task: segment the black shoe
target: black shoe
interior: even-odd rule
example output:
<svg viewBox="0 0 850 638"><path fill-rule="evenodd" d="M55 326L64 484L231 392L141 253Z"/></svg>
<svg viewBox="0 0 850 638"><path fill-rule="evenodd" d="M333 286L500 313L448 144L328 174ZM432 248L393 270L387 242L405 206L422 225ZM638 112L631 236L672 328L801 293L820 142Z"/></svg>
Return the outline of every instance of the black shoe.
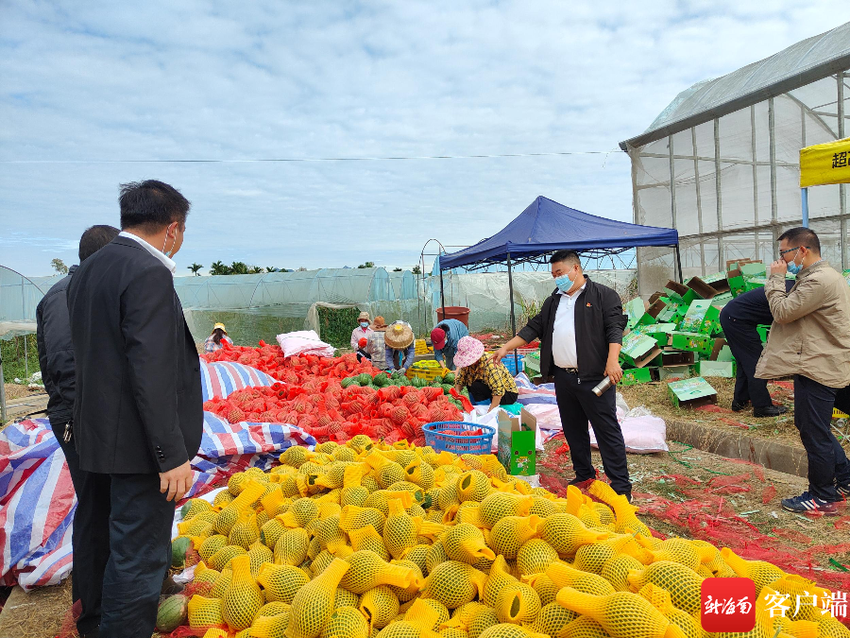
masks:
<svg viewBox="0 0 850 638"><path fill-rule="evenodd" d="M760 408L754 408L753 414L755 418L775 417L786 413L788 410L785 406L779 405L771 405Z"/></svg>
<svg viewBox="0 0 850 638"><path fill-rule="evenodd" d="M581 490L589 488L592 483L596 480L595 478L585 479L581 479L575 478L569 481L568 485L573 485L577 487Z"/></svg>
<svg viewBox="0 0 850 638"><path fill-rule="evenodd" d="M840 496L845 499L850 499L850 481L845 483L837 482L836 485L836 489Z"/></svg>
<svg viewBox="0 0 850 638"><path fill-rule="evenodd" d="M172 577L168 576L163 582L161 590L161 595L172 595L177 594L183 591L184 585L178 583L174 581Z"/></svg>
<svg viewBox="0 0 850 638"><path fill-rule="evenodd" d="M745 409L748 405L750 401L740 402L736 400L733 400L731 404L731 410L735 412L739 412Z"/></svg>

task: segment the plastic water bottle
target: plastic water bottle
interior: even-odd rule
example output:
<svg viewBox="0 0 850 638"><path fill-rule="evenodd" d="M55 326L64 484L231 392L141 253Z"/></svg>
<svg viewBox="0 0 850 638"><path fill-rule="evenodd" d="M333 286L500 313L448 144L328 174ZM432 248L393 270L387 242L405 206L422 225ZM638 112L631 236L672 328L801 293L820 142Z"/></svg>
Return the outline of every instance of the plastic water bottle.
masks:
<svg viewBox="0 0 850 638"><path fill-rule="evenodd" d="M592 391L596 396L600 396L610 388L614 385L611 380L609 376L607 376L593 388Z"/></svg>

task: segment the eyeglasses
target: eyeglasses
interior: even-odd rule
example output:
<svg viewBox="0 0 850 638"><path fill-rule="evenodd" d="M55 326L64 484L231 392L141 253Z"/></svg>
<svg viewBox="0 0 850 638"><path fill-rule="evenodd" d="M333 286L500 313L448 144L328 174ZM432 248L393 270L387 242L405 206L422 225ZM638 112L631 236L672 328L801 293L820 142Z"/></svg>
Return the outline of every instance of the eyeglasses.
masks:
<svg viewBox="0 0 850 638"><path fill-rule="evenodd" d="M790 248L779 252L780 257L790 252L796 251L800 249L800 247L796 247L794 248Z"/></svg>

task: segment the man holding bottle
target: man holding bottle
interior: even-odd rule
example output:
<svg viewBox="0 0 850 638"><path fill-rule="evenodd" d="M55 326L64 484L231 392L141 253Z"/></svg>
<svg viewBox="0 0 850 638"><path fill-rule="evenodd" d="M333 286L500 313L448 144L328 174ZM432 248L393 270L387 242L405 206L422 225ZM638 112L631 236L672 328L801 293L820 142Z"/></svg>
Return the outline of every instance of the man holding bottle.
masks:
<svg viewBox="0 0 850 638"><path fill-rule="evenodd" d="M596 478L596 472L592 464L588 420L593 428L602 458L604 469L614 491L631 499L631 491L624 440L616 415L616 392L608 390L596 395L592 389L608 376L614 385L623 377L619 357L626 320L619 295L612 289L592 281L584 275L578 255L575 251L558 250L550 258L551 271L557 288L544 303L541 311L518 334L495 353L493 361L499 361L510 352L536 339L541 341L540 367L542 377L553 377L563 430L568 444L576 476L570 483L581 486Z"/></svg>

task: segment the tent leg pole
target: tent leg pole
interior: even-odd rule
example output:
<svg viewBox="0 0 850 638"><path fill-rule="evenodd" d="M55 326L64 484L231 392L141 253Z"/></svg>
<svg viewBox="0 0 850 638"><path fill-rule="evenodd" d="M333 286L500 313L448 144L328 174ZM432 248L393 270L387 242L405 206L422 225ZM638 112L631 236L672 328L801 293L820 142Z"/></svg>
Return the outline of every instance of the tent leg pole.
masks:
<svg viewBox="0 0 850 638"><path fill-rule="evenodd" d="M507 255L507 263L509 282L510 313L511 323L512 337L516 335L516 323L512 275L512 264L510 254L509 252ZM515 349L513 355L514 357L516 374L519 374L518 356Z"/></svg>
<svg viewBox="0 0 850 638"><path fill-rule="evenodd" d="M808 188L802 188L801 191L802 217L802 226L808 228L809 224L809 217L808 194Z"/></svg>
<svg viewBox="0 0 850 638"><path fill-rule="evenodd" d="M680 249L679 244L675 244L675 250L676 260L678 272L678 277L679 283L684 283L683 271L682 267Z"/></svg>
<svg viewBox="0 0 850 638"><path fill-rule="evenodd" d="M0 358L0 426L6 422L7 414L6 398L5 393L3 369L2 358Z"/></svg>
<svg viewBox="0 0 850 638"><path fill-rule="evenodd" d="M442 314L444 320L445 318L445 302L444 287L443 270L441 264L439 268L440 286L441 303L442 309ZM439 255L437 258L439 259Z"/></svg>

